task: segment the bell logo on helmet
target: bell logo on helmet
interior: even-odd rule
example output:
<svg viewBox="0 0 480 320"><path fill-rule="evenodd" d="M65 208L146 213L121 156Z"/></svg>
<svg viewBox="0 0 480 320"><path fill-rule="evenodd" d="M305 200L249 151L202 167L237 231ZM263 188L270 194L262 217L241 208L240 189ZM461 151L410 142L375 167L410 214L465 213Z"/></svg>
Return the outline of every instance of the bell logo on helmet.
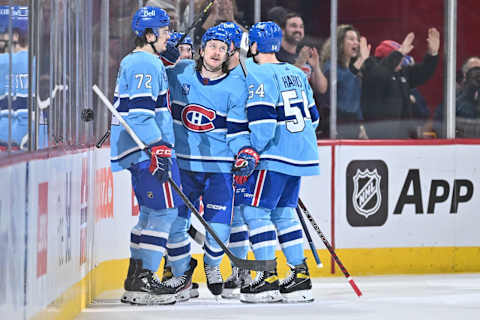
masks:
<svg viewBox="0 0 480 320"><path fill-rule="evenodd" d="M155 10L150 11L146 10L144 12L144 16L147 17L154 17L155 15Z"/></svg>

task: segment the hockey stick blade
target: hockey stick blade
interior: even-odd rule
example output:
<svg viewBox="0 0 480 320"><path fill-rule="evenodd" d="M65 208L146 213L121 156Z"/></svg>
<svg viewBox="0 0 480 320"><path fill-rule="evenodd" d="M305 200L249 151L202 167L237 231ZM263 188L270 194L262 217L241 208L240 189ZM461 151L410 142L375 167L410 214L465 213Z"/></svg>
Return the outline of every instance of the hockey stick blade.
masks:
<svg viewBox="0 0 480 320"><path fill-rule="evenodd" d="M246 78L248 74L248 72L246 66L246 60L248 52L249 46L249 41L248 34L247 32L243 32L240 43L240 48L239 59L240 65L245 76Z"/></svg>
<svg viewBox="0 0 480 320"><path fill-rule="evenodd" d="M272 271L276 269L276 260L251 260L241 259L235 256L221 240L216 234L209 224L203 218L198 211L171 177L168 177L168 181L182 199L187 206L194 214L200 222L224 251L234 265L240 268L257 271ZM147 147L130 127L119 113L96 85L93 85L93 91L97 94L104 104L117 119L141 150L145 152L151 157L151 154Z"/></svg>
<svg viewBox="0 0 480 320"><path fill-rule="evenodd" d="M193 225L191 225L188 231L188 233L193 240L198 244L201 246L203 246L205 242L205 235L193 227Z"/></svg>
<svg viewBox="0 0 480 320"><path fill-rule="evenodd" d="M362 293L351 276L348 272L343 264L335 252L333 248L323 234L320 228L306 207L301 199L299 197L298 201L298 205L307 218L310 222L317 233L335 261L351 286L354 291L359 298L362 294Z"/></svg>

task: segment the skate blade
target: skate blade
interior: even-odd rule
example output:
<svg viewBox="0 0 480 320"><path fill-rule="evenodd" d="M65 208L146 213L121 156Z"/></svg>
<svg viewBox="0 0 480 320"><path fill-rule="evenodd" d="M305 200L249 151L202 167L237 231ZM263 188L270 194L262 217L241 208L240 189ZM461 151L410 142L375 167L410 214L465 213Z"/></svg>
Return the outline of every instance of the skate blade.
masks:
<svg viewBox="0 0 480 320"><path fill-rule="evenodd" d="M283 298L283 303L310 303L314 301L311 290L302 290L298 291L295 291L290 293L282 294L281 294Z"/></svg>
<svg viewBox="0 0 480 320"><path fill-rule="evenodd" d="M141 292L129 291L125 291L121 298L121 302L124 303L128 303L136 305L148 305L150 301L150 295L149 293Z"/></svg>
<svg viewBox="0 0 480 320"><path fill-rule="evenodd" d="M282 296L277 289L272 291L268 291L255 294L247 294L241 293L240 296L240 301L244 303L278 303L283 301L283 297Z"/></svg>
<svg viewBox="0 0 480 320"><path fill-rule="evenodd" d="M168 294L157 295L151 294L150 296L149 305L168 305L175 304L177 300L175 294L171 294L167 295Z"/></svg>
<svg viewBox="0 0 480 320"><path fill-rule="evenodd" d="M199 290L197 289L191 289L190 292L190 298L198 298L199 296Z"/></svg>
<svg viewBox="0 0 480 320"><path fill-rule="evenodd" d="M224 288L222 292L221 297L224 299L239 299L240 297L240 289L238 288L233 289L225 288Z"/></svg>

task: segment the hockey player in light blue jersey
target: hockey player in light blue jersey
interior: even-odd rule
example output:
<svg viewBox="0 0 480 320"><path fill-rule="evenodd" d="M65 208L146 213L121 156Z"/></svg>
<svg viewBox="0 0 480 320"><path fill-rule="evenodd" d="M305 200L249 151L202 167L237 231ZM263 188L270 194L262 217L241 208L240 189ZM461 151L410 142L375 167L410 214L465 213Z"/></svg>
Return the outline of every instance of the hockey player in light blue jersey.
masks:
<svg viewBox="0 0 480 320"><path fill-rule="evenodd" d="M303 246L302 229L293 209L297 206L301 176L319 175L319 163L315 132L315 128L318 122L318 112L314 103L312 91L304 74L301 70L287 63L281 63L276 59L275 52L279 52L282 35L280 27L272 22L258 22L249 31L250 47L256 66L250 69L247 78L248 92L247 113L252 145L260 154L260 162L257 168L244 184L238 179L237 192L238 200L245 204L243 215L249 229L249 236L256 259L274 259L277 238L291 270L289 276L279 283L276 271L259 272L251 285L241 288L240 301L252 303L284 301L291 302L306 302L313 301L311 294L311 283L304 255Z"/></svg>
<svg viewBox="0 0 480 320"><path fill-rule="evenodd" d="M235 202L230 236L228 246L234 255L245 260L249 249L248 229L243 219L242 208ZM218 25L225 29L229 34L233 44L233 50L231 50L228 62L228 67L230 71L230 75L235 75L245 79L245 76L240 66L239 58L240 44L243 32L239 26L233 22L225 22ZM238 295L240 287L249 284L251 280L250 270L241 269L232 265L232 273L225 281L223 285L222 298L231 299L238 298Z"/></svg>
<svg viewBox="0 0 480 320"><path fill-rule="evenodd" d="M124 284L125 292L122 298L122 302L137 304L175 304L177 291L185 289L170 281L160 282L155 273L158 269L162 257L166 252L166 245L172 223L176 218L181 200L167 181L169 175L180 185L180 178L173 148L175 142L168 98L168 82L164 67L157 54L164 51L169 37L168 27L170 20L165 10L152 7L142 7L133 15L132 28L136 35L135 42L136 48L121 61L117 79L114 101L114 105L130 126L144 143L149 146L152 156L150 157L139 148L116 119L112 119L111 132L111 167L113 172L128 168L131 174L133 187L140 206L139 222L131 231L131 257L127 277ZM197 261L193 260L185 274L192 276Z"/></svg>
<svg viewBox="0 0 480 320"><path fill-rule="evenodd" d="M250 146L245 107L247 92L244 79L236 75L228 74L227 60L231 41L228 33L224 28L216 26L207 30L202 38L199 59L195 62L191 60L181 60L172 68L167 69L168 78L171 92L176 144L176 152L180 168L183 190L192 203L196 203L201 195L204 206L204 217L222 241L227 243L229 238L233 203L233 182L232 167L235 158L244 159L248 165L240 174L247 176L253 171L258 160L258 154ZM190 258L190 244L187 233L190 223L190 213L186 207L182 207L172 229L168 245L168 258L176 278L188 268ZM208 232L204 247L204 263L208 289L217 297L221 294L223 281L219 266L224 252Z"/></svg>

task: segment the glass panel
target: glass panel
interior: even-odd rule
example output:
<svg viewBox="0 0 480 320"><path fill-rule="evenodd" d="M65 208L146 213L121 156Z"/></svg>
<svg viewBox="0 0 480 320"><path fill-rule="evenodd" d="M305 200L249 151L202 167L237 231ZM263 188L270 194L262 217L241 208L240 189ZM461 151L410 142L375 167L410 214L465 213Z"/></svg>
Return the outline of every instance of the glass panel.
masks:
<svg viewBox="0 0 480 320"><path fill-rule="evenodd" d="M340 138L358 138L362 133L361 124L365 129L366 138L375 139L418 139L437 137L428 125L429 120L442 101L443 94L442 57L440 48L444 40L443 32L444 6L441 0L412 1L394 0L386 2L378 0L356 1L338 0L338 19L339 25L337 35L338 53L337 102L337 125Z"/></svg>
<svg viewBox="0 0 480 320"><path fill-rule="evenodd" d="M475 31L478 24L478 16L480 13L480 7L477 2L471 1L458 1L457 14L458 14L457 25L457 69L456 121L456 138L480 138L480 47L476 40L477 35Z"/></svg>

